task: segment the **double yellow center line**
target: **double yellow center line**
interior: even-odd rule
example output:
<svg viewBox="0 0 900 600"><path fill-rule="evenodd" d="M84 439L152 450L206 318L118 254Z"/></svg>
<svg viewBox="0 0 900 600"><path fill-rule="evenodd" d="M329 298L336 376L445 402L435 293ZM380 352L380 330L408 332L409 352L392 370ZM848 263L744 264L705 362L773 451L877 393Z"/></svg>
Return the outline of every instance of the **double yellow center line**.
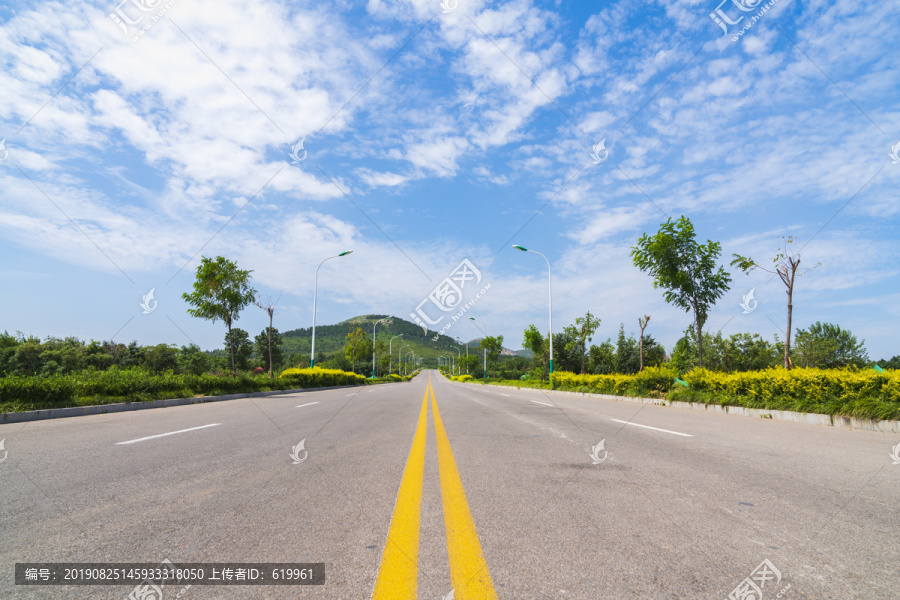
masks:
<svg viewBox="0 0 900 600"><path fill-rule="evenodd" d="M452 586L455 592L453 600L496 600L497 597L481 547L449 440L442 422L429 378L409 456L403 476L372 598L376 600L417 600L419 538L427 430L428 400L430 396L435 428L444 519Z"/></svg>

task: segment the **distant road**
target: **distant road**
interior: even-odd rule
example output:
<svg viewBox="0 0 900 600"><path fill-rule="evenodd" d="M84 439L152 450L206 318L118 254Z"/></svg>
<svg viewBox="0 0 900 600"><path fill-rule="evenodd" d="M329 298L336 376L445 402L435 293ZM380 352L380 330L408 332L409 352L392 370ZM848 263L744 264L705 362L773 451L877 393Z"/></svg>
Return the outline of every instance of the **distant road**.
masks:
<svg viewBox="0 0 900 600"><path fill-rule="evenodd" d="M124 599L130 586L24 587L12 583L15 562L326 562L326 585L305 587L193 586L180 599L491 599L727 599L735 589L762 585L762 599L900 599L900 469L889 456L897 436L525 390L521 391L450 382L433 370L408 382L0 426L8 457L0 463L0 598ZM174 599L178 590L166 588L163 600Z"/></svg>

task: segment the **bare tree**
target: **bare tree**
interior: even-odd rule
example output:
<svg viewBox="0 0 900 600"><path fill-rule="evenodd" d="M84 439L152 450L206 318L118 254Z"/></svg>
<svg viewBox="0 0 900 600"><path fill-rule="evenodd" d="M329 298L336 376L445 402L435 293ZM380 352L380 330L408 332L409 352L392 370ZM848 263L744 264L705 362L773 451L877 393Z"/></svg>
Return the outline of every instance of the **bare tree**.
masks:
<svg viewBox="0 0 900 600"><path fill-rule="evenodd" d="M266 294L258 294L253 303L258 307L266 311L270 319L270 324L267 330L268 340L268 352L269 358L268 362L269 368L269 377L274 379L272 353L272 342L273 320L276 306L281 296L273 302L270 295Z"/></svg>
<svg viewBox="0 0 900 600"><path fill-rule="evenodd" d="M815 266L802 272L798 270L801 260L799 251L794 252L788 246L797 242L793 236L781 236L780 239L784 240L783 247L779 248L773 260L775 267L771 269L765 268L751 258L734 254L734 260L730 263L748 274L756 268L779 276L786 287L787 301L787 322L784 352L784 368L790 370L793 366L790 356L791 333L792 323L792 300L796 276L804 274L815 268L821 266L821 262Z"/></svg>
<svg viewBox="0 0 900 600"><path fill-rule="evenodd" d="M645 315L644 317L638 319L640 328L641 329L640 338L639 352L640 360L640 371L642 371L644 367L643 358L643 349L644 331L648 324L650 319L650 315Z"/></svg>

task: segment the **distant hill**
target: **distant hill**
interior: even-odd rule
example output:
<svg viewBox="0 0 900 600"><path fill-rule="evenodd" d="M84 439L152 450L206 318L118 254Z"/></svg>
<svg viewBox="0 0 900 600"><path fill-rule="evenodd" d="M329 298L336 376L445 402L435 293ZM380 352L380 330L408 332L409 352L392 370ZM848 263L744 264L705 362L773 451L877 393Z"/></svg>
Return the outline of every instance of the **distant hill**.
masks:
<svg viewBox="0 0 900 600"><path fill-rule="evenodd" d="M401 318L384 315L360 315L335 324L316 326L316 347L317 363L341 351L346 341L346 335L358 327L364 330L371 339L373 323L386 317L390 320L378 324L376 331L377 340L388 344L390 339L399 334L403 335L394 339L391 350L395 361L401 346L410 345L403 349L404 355L411 350L423 358L434 360L437 356L450 352L457 355L455 348L460 350L459 355L464 356L466 352L466 341L458 345L454 339L442 334L434 341L437 332L428 330L427 335L420 326ZM302 355L308 359L311 348L312 327L288 330L281 332L283 337L282 351L287 359L293 354ZM529 349L515 351L504 348L502 354L506 356L521 356L529 358L533 355ZM477 352L480 337L468 341L469 353ZM211 351L210 354L217 356L228 356L227 351L223 348Z"/></svg>
<svg viewBox="0 0 900 600"><path fill-rule="evenodd" d="M371 338L374 322L384 318L390 319L377 325L376 332L377 340L387 344L392 337L403 334L392 341L392 353L396 357L400 347L409 344L404 353L412 350L422 357L433 358L450 351L456 353L450 348L459 348L465 354L465 344L461 347L456 344L455 340L445 335L439 335L437 341L433 339L437 333L429 330L426 335L420 326L401 318L384 315L360 315L332 325L316 325L316 354L330 355L340 351L344 347L346 335L358 327L364 330ZM312 327L290 330L282 333L284 340L283 347L286 357L294 353L309 355L311 345Z"/></svg>

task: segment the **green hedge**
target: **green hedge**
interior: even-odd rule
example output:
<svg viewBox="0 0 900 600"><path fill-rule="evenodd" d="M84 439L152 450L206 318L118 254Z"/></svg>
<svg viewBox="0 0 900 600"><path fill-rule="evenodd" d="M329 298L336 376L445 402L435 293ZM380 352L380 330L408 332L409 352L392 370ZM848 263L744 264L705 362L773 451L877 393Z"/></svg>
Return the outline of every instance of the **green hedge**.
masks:
<svg viewBox="0 0 900 600"><path fill-rule="evenodd" d="M900 420L900 370L877 371L851 367L843 369L791 369L774 368L758 371L725 373L696 369L682 375L688 386L675 385L676 371L664 367L648 368L638 374L584 375L567 372L556 372L551 375L553 389L558 389L601 394L663 398L670 400L736 406L758 409L781 410L881 420ZM493 380L488 382L519 387L548 388L547 384L536 382L502 381Z"/></svg>
<svg viewBox="0 0 900 600"><path fill-rule="evenodd" d="M611 395L654 397L662 398L671 388L677 372L673 369L662 367L647 367L641 372L629 375L615 374L594 375L590 374L578 374L567 372L554 372L550 376L554 389L560 389Z"/></svg>
<svg viewBox="0 0 900 600"><path fill-rule="evenodd" d="M157 399L205 396L278 390L366 384L366 377L343 371L324 369L288 369L277 379L270 379L264 375L241 375L237 377L212 375L166 374L151 374L140 369L112 369L106 371L36 377L11 376L0 378L0 413L75 406L144 401Z"/></svg>

